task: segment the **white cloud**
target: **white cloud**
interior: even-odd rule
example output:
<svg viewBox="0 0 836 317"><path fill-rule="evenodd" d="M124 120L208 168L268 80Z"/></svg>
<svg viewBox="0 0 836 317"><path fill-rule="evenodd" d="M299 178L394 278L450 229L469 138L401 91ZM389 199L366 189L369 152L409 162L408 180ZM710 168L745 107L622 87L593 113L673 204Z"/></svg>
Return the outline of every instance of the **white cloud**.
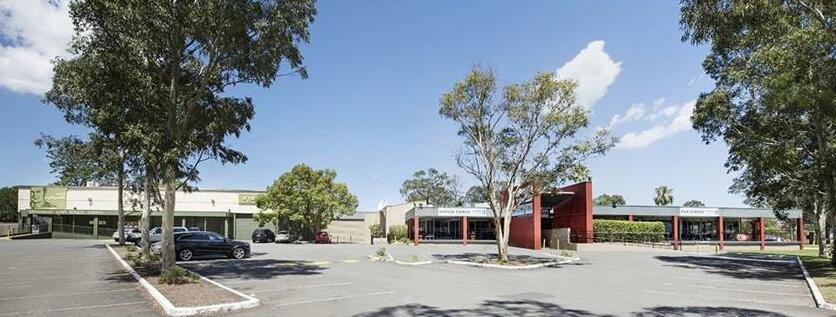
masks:
<svg viewBox="0 0 836 317"><path fill-rule="evenodd" d="M656 110L647 116L647 118L664 118L664 121L644 130L631 132L622 135L616 147L620 149L637 149L647 147L660 140L667 138L684 131L691 129L691 123L690 118L693 112L696 101L692 100L681 104L669 106Z"/></svg>
<svg viewBox="0 0 836 317"><path fill-rule="evenodd" d="M51 84L52 74L52 65L50 61L57 56L67 56L66 45L71 40L73 33L73 27L69 14L68 1L63 1L57 4L53 4L47 1L17 0L5 0L0 5L0 64L0 86L16 92L24 93L41 94L48 90Z"/></svg>
<svg viewBox="0 0 836 317"><path fill-rule="evenodd" d="M617 114L612 118L610 122L609 129L611 129L616 125L642 119L647 114L647 110L644 103L640 103L633 105L628 109L624 115Z"/></svg>
<svg viewBox="0 0 836 317"><path fill-rule="evenodd" d="M616 63L610 57L604 50L605 42L600 40L591 42L572 59L557 70L557 77L561 79L570 78L578 81L578 86L576 90L577 100L578 104L588 109L592 107L598 100L606 94L608 86L612 84L621 70L620 62Z"/></svg>

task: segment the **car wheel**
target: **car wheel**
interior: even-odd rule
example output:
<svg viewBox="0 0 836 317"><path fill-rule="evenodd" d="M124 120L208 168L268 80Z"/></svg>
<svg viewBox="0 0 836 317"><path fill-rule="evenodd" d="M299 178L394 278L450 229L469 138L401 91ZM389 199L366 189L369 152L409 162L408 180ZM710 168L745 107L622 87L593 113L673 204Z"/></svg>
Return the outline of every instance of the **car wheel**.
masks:
<svg viewBox="0 0 836 317"><path fill-rule="evenodd" d="M182 249L178 254L179 259L183 261L189 261L193 258L193 254L192 250L188 249Z"/></svg>
<svg viewBox="0 0 836 317"><path fill-rule="evenodd" d="M245 250L244 249L239 247L235 247L231 252L232 258L239 259L243 259L246 254Z"/></svg>

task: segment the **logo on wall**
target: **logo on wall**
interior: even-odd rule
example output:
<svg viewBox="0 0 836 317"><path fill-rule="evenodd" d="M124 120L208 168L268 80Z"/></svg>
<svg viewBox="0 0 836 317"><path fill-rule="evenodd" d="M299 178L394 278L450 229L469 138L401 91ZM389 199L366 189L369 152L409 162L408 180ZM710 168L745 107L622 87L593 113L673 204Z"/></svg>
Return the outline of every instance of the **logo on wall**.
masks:
<svg viewBox="0 0 836 317"><path fill-rule="evenodd" d="M521 216L528 215L533 213L533 204L531 203L527 203L521 205L512 212L512 217L516 217Z"/></svg>
<svg viewBox="0 0 836 317"><path fill-rule="evenodd" d="M463 216L476 217L488 217L488 210L484 208L438 208L437 212L438 216L454 216L459 217Z"/></svg>
<svg viewBox="0 0 836 317"><path fill-rule="evenodd" d="M719 216L719 209L715 208L693 208L687 207L689 208L679 208L679 215L685 217L715 217Z"/></svg>
<svg viewBox="0 0 836 317"><path fill-rule="evenodd" d="M242 193L238 195L238 204L241 205L256 205L256 201L258 197L259 194L253 193Z"/></svg>
<svg viewBox="0 0 836 317"><path fill-rule="evenodd" d="M34 187L30 188L30 209L66 209L67 187L51 187Z"/></svg>

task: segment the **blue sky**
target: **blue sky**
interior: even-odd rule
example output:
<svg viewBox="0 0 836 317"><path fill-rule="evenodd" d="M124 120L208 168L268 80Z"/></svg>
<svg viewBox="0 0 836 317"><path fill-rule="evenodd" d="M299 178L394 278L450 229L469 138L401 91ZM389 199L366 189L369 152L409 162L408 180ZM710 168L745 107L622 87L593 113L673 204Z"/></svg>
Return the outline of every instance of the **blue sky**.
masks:
<svg viewBox="0 0 836 317"><path fill-rule="evenodd" d="M708 49L680 42L679 9L675 2L487 2L465 1L403 2L321 1L309 44L302 47L310 79L282 77L269 90L245 85L232 90L230 94L252 96L257 108L251 132L229 142L249 156L249 163L232 167L213 163L202 165L202 188L262 189L295 164L304 162L317 168L332 168L360 200L360 210L372 210L380 199L400 202L399 184L416 170L432 167L463 176L466 184L471 182L456 165L453 156L461 144L453 123L437 115L439 97L477 63L496 69L501 83L520 82L541 71L558 71L589 76L589 82L579 79L592 96L590 128L609 127L625 141L605 157L590 161L595 193L623 194L629 204L652 204L653 188L664 183L674 189L675 205L694 198L713 206L742 206L743 197L726 193L731 180L724 167L726 149L724 144L704 145L686 120L699 93L711 88L712 81L703 74L700 64ZM39 92L49 85L48 58L61 53L61 40L68 37L66 9L11 0L0 9L12 13L12 18L0 24L0 136L0 186L18 184L42 184L54 181L43 152L31 145L41 132L54 135L85 134L83 129L67 125L55 107L41 103Z"/></svg>

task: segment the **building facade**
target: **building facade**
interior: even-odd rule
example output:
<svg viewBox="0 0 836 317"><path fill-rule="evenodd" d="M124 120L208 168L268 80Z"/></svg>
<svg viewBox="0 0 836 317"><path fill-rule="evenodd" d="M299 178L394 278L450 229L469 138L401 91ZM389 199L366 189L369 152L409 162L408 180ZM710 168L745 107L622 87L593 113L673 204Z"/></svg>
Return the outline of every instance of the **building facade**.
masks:
<svg viewBox="0 0 836 317"><path fill-rule="evenodd" d="M30 226L35 225L44 230L52 231L54 237L109 237L116 230L118 197L117 188L111 187L21 186L18 191L18 207L21 225ZM202 189L198 191L188 192L180 191L176 192L175 225L216 232L228 237L241 240L250 240L253 230L260 226L253 218L259 211L256 205L256 197L264 191L215 189ZM357 214L333 221L327 228L329 232L336 240L357 242L368 241L369 237L364 214ZM144 196L125 190L124 197L125 222L128 227L138 226L144 201ZM151 227L161 226L161 206L151 205Z"/></svg>

